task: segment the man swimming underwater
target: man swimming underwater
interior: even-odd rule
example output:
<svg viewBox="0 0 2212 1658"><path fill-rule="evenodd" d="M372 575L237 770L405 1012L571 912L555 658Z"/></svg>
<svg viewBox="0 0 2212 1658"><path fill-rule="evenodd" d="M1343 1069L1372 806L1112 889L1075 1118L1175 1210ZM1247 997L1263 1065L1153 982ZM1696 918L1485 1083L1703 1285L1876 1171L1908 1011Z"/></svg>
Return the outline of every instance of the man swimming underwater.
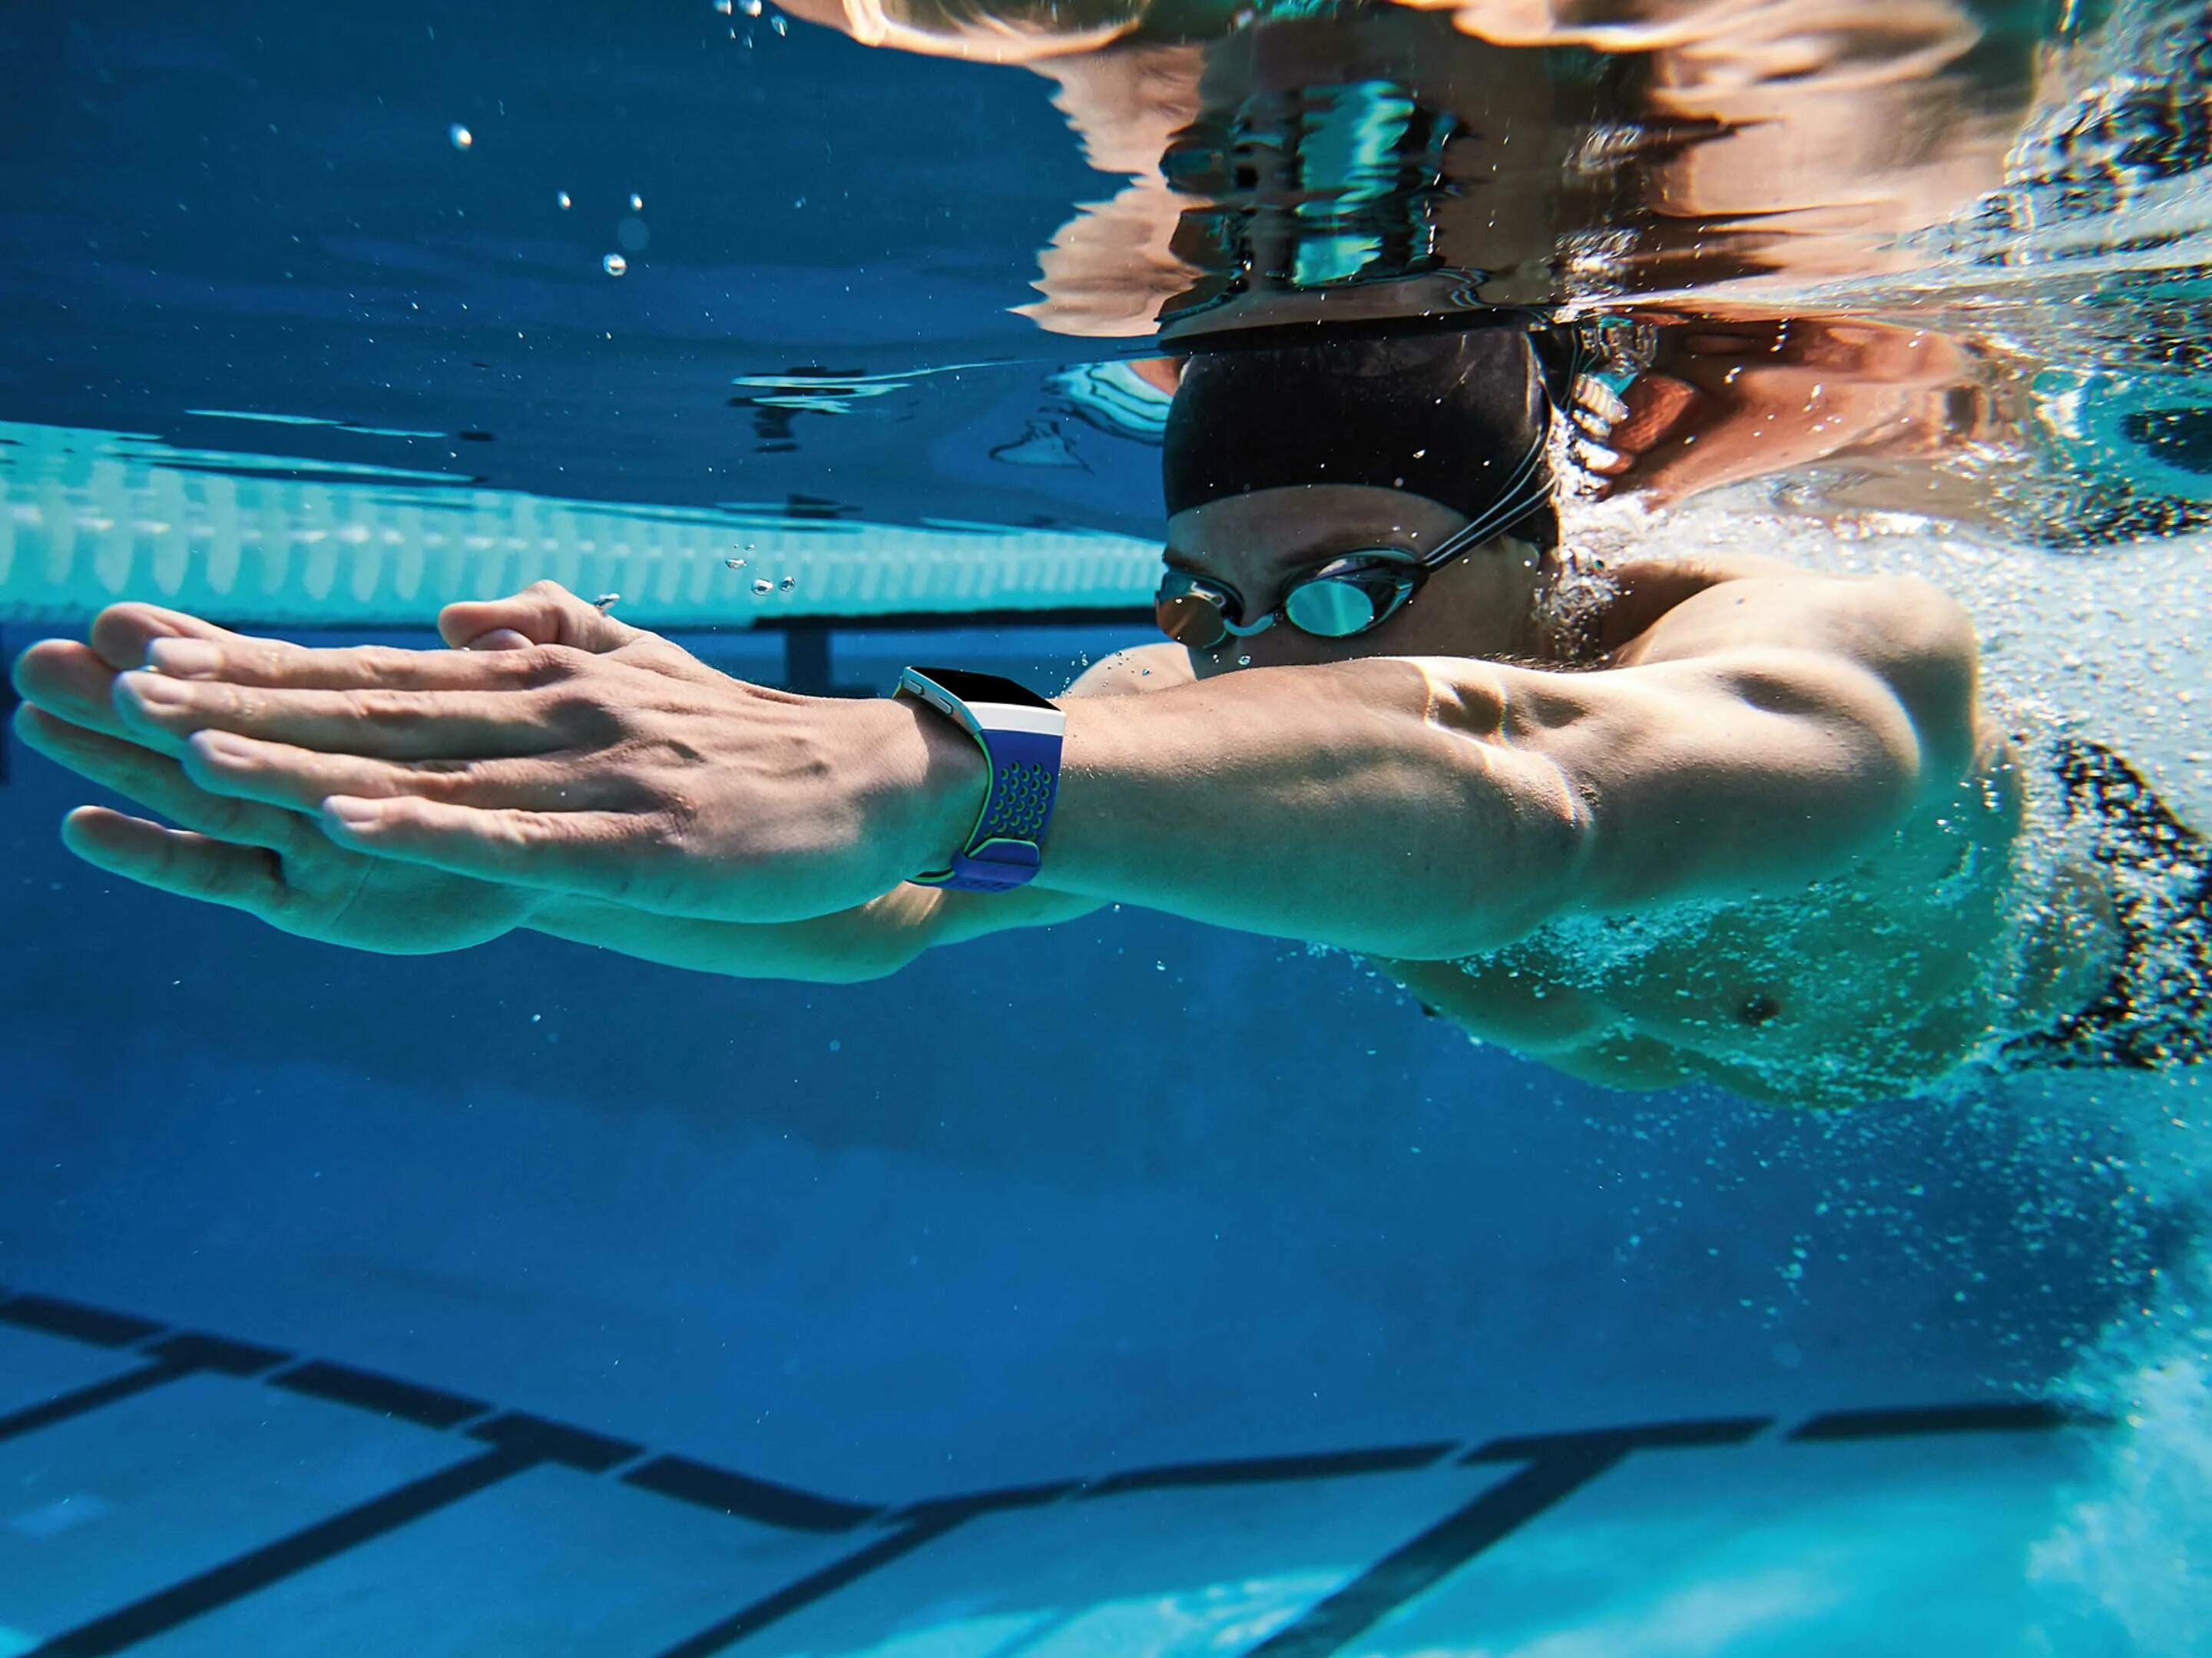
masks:
<svg viewBox="0 0 2212 1658"><path fill-rule="evenodd" d="M1158 613L1172 639L1102 661L1067 690L1057 800L1027 885L994 892L915 882L989 858L1044 759L999 756L920 699L813 700L736 681L550 584L441 616L447 651L301 649L139 604L104 611L85 643L45 641L17 665L26 742L179 826L85 806L64 825L70 847L102 869L331 942L393 953L459 949L520 926L708 972L847 981L889 974L932 946L1071 919L1115 901L1364 953L1467 1030L1589 1080L1639 1089L1700 1080L1786 1104L1838 1105L1917 1091L1978 1060L2146 1066L2202 1058L2206 1023L2206 850L2106 751L2076 744L2056 756L2059 793L2082 826L2081 858L2033 875L2023 829L2030 761L1984 711L1972 627L1949 598L1914 578L1821 576L1759 558L1650 561L1586 572L1559 550L1545 440L1550 403L1527 333L1490 329L1228 350L1192 358L1173 400L1165 454L1170 539Z"/></svg>

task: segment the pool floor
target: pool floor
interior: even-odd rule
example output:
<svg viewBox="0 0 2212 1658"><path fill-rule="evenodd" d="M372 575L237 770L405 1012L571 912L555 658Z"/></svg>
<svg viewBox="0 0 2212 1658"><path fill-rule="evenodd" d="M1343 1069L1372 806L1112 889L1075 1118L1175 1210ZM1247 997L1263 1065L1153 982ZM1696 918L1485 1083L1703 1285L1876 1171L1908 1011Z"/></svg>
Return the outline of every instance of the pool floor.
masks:
<svg viewBox="0 0 2212 1658"><path fill-rule="evenodd" d="M701 1655L720 1652L971 1658L1208 1654L1656 1658L1662 1655L2115 1654L2138 1649L2030 1582L2031 1563L2107 1429L2037 1405L1997 1401L1614 1425L1139 1468L890 1505L793 1487L366 1369L37 1292L16 1292L0 1307L0 1654Z"/></svg>

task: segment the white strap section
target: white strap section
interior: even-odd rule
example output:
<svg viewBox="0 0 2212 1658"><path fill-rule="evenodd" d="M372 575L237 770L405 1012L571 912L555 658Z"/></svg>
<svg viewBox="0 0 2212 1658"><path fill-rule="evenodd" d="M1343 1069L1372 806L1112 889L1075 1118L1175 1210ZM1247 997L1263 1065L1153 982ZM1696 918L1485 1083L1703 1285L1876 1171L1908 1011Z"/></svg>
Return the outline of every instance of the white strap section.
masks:
<svg viewBox="0 0 2212 1658"><path fill-rule="evenodd" d="M1011 731L1053 736L1064 735L1066 716L1060 709L971 701L967 705L985 730Z"/></svg>

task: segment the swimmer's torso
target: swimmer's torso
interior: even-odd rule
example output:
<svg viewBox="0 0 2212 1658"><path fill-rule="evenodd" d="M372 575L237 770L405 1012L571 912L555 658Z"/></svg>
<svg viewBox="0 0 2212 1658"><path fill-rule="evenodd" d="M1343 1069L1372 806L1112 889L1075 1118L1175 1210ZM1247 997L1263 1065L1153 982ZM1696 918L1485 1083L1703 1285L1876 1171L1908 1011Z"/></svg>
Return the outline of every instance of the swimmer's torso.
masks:
<svg viewBox="0 0 2212 1658"><path fill-rule="evenodd" d="M1391 962L1383 965L1431 1008L1475 1035L1591 1081L1635 1089L1708 1080L1743 1096L1796 1104L1844 1104L1909 1093L1958 1066L1998 1031L2037 1017L2023 1000L2014 859L2021 800L2002 745L1991 744L1987 765L1948 802L1931 803L1897 830L1887 844L1835 874L1787 890L1724 902L1686 902L1636 915L1570 915L1497 952L1455 963Z"/></svg>

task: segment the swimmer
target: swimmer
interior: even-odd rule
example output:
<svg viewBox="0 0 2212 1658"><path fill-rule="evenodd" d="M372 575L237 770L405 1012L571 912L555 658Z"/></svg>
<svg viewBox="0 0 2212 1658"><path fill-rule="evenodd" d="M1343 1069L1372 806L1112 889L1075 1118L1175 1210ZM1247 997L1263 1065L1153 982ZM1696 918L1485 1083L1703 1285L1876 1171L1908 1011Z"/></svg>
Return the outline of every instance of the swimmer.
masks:
<svg viewBox="0 0 2212 1658"><path fill-rule="evenodd" d="M1560 547L1546 439L1553 401L1528 332L1499 325L1388 337L1322 334L1191 357L1172 398L1164 448L1169 537L1158 616L1171 642L1136 647L1092 666L1049 708L1007 717L1034 733L1064 719L1055 799L952 716L960 697L815 700L739 682L551 584L441 613L445 651L299 648L136 604L102 612L86 642L44 641L18 663L19 732L35 749L170 822L84 806L64 823L67 845L103 870L337 944L392 953L454 950L521 927L708 972L850 982L890 974L926 950L1125 903L1358 953L1466 1031L1594 1082L1638 1089L1704 1082L1789 1105L1838 1106L1924 1091L1973 1064L2166 1065L2203 1056L2207 850L2114 756L2082 744L2057 752L2056 780L2092 848L2054 878L2030 875L2024 800L2052 774L1984 707L1973 629L1956 603L1916 578L1822 576L1759 557L1638 561L1589 570ZM1030 815L981 833L1025 787Z"/></svg>

